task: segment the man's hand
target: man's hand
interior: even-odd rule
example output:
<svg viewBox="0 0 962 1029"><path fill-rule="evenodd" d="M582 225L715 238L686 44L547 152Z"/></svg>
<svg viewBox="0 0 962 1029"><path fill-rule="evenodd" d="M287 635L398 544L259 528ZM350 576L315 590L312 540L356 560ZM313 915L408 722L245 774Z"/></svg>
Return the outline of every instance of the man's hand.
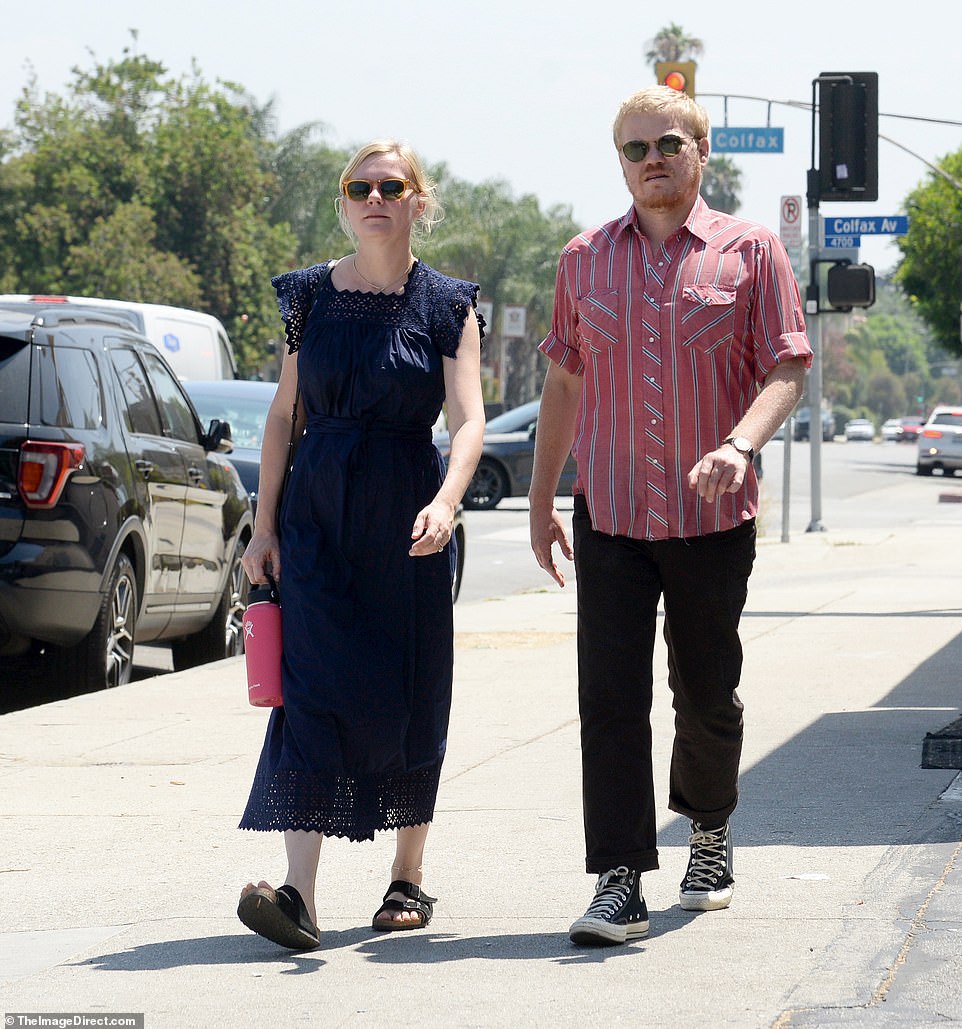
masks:
<svg viewBox="0 0 962 1029"><path fill-rule="evenodd" d="M530 535L531 547L538 563L562 588L565 584L564 575L555 563L552 550L553 544L558 543L561 552L569 561L573 560L574 555L560 516L556 509L552 506L548 512L538 512L533 505L530 512Z"/></svg>
<svg viewBox="0 0 962 1029"><path fill-rule="evenodd" d="M708 503L713 503L716 498L726 493L735 493L742 487L747 472L748 458L728 443L717 449L705 455L691 470L688 475L689 487L697 491L698 495Z"/></svg>

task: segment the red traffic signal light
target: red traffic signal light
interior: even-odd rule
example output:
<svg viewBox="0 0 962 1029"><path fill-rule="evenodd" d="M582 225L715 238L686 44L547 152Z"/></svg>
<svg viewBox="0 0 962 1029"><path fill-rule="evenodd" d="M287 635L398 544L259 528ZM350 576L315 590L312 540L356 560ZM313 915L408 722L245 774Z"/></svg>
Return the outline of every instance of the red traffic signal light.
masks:
<svg viewBox="0 0 962 1029"><path fill-rule="evenodd" d="M684 61L672 62L666 61L656 63L656 76L658 84L667 86L694 98L695 94L695 61Z"/></svg>

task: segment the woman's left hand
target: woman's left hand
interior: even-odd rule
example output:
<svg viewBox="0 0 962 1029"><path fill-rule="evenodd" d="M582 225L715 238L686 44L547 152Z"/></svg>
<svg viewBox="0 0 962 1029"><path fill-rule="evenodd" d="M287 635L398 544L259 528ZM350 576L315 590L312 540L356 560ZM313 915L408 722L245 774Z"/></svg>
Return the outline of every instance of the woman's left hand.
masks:
<svg viewBox="0 0 962 1029"><path fill-rule="evenodd" d="M410 556L425 556L442 551L451 539L453 529L454 509L451 504L437 499L420 511L413 526L411 538L415 541L409 551Z"/></svg>

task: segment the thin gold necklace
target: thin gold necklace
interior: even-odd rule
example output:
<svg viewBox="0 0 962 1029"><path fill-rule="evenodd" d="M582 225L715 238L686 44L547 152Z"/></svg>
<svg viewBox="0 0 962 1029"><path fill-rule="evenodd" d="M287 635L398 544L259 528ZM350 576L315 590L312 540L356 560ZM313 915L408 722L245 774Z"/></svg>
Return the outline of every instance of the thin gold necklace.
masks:
<svg viewBox="0 0 962 1029"><path fill-rule="evenodd" d="M352 266L359 277L377 293L384 293L389 292L407 278L414 263L413 259L409 262L403 274L391 282L384 286L380 286L374 283L365 276L360 270L357 264L357 253L351 255L352 259Z"/></svg>

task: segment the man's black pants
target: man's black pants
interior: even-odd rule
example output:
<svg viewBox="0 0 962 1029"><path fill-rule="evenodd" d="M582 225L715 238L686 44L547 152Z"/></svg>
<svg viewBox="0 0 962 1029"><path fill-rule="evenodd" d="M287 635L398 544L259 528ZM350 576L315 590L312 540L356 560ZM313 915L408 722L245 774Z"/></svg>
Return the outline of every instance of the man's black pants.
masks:
<svg viewBox="0 0 962 1029"><path fill-rule="evenodd" d="M736 806L742 737L742 705L736 693L743 659L738 627L755 555L755 523L751 520L731 530L694 538L647 541L599 533L592 528L585 499L576 495L573 522L578 604L578 660L587 872L598 874L623 865L640 872L658 867L650 718L653 681L652 662L659 600L663 596L675 730L670 772L669 808L710 828L721 825Z"/></svg>

